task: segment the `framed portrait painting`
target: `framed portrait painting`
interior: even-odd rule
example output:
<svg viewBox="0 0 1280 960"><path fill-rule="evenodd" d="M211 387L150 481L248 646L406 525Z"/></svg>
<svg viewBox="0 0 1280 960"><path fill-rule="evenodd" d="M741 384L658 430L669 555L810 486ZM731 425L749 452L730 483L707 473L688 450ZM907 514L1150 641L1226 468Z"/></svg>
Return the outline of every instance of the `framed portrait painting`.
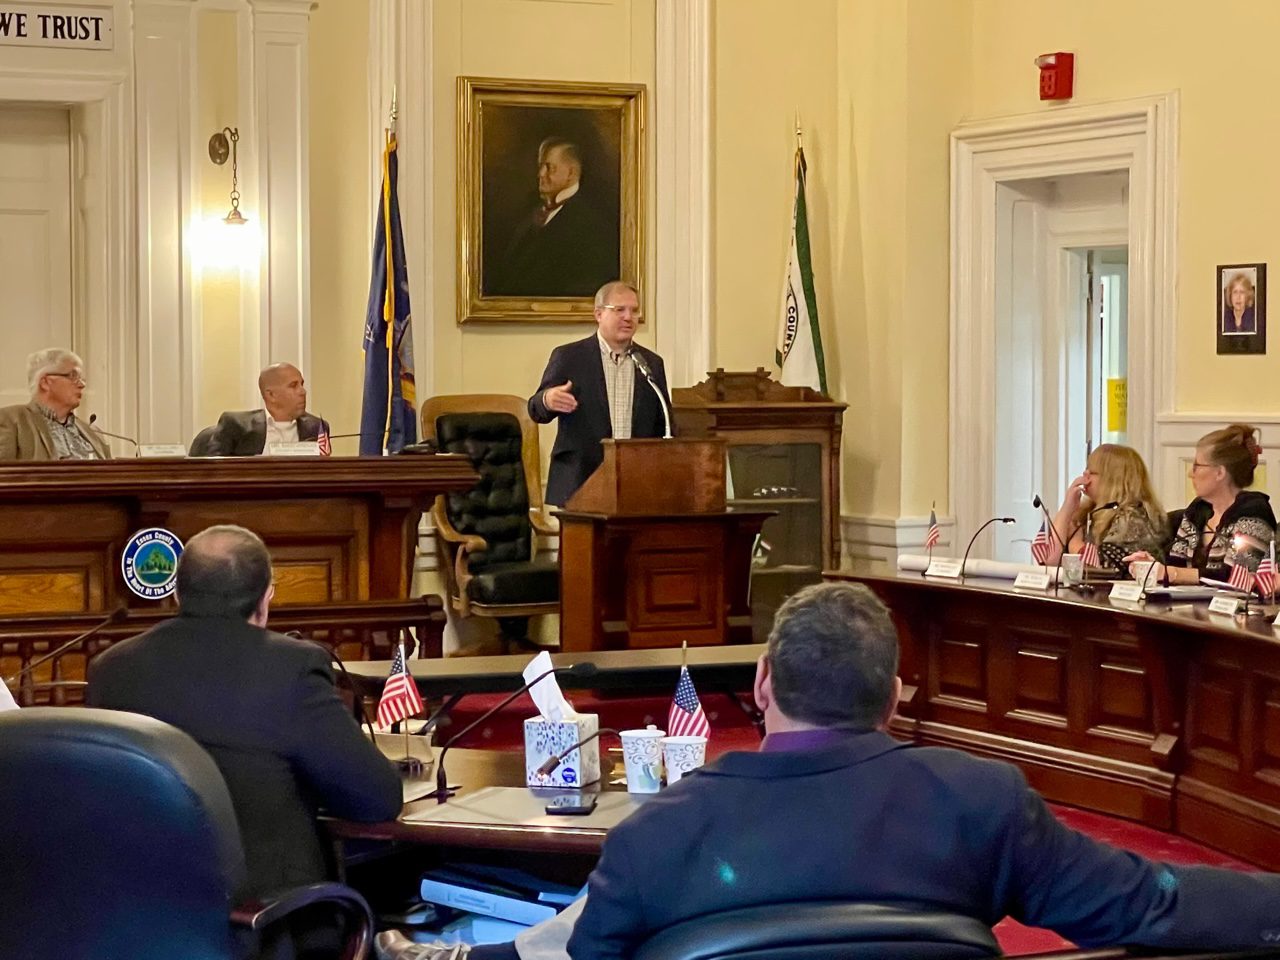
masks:
<svg viewBox="0 0 1280 960"><path fill-rule="evenodd" d="M645 89L641 85L530 81L461 77L458 82L458 322L536 322L591 321L594 291L610 280L622 279L643 290L645 202Z"/></svg>
<svg viewBox="0 0 1280 960"><path fill-rule="evenodd" d="M1217 266L1217 354L1266 354L1266 263L1247 264L1221 265Z"/></svg>

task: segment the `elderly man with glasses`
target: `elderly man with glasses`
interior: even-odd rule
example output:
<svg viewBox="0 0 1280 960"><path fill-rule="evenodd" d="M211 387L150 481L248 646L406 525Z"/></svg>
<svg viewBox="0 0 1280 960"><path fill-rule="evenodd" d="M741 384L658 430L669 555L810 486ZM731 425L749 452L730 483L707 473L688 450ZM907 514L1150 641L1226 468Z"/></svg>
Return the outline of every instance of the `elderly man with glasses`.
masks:
<svg viewBox="0 0 1280 960"><path fill-rule="evenodd" d="M560 418L546 489L546 503L561 506L603 462L601 439L653 438L666 436L666 410L671 409L663 361L657 354L632 342L642 316L637 290L627 282L611 281L596 292L594 313L598 331L585 339L554 349L537 390L527 403L532 420L544 424Z"/></svg>
<svg viewBox="0 0 1280 960"><path fill-rule="evenodd" d="M58 348L47 348L28 357L28 383L32 399L29 403L0 408L0 460L28 461L109 459L111 455L105 440L94 430L76 418L74 412L80 405L86 384L81 358L73 352Z"/></svg>

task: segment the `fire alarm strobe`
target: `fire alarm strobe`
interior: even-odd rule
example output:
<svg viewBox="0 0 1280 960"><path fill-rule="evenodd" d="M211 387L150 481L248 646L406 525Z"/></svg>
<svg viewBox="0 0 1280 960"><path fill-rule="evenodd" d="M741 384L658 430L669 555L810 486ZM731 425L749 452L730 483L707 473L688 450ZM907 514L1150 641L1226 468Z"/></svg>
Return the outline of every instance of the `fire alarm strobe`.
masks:
<svg viewBox="0 0 1280 960"><path fill-rule="evenodd" d="M1039 70L1039 95L1041 100L1069 100L1073 94L1074 54L1066 52L1057 52L1041 55L1034 60Z"/></svg>

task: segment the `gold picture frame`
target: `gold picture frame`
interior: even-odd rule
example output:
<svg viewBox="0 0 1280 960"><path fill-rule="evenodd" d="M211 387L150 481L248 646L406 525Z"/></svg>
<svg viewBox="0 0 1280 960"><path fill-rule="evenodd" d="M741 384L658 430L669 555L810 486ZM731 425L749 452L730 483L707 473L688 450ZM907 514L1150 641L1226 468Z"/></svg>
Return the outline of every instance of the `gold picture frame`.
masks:
<svg viewBox="0 0 1280 960"><path fill-rule="evenodd" d="M457 322L592 322L594 291L607 280L623 279L643 292L646 212L645 143L645 87L636 84L560 82L458 77Z"/></svg>

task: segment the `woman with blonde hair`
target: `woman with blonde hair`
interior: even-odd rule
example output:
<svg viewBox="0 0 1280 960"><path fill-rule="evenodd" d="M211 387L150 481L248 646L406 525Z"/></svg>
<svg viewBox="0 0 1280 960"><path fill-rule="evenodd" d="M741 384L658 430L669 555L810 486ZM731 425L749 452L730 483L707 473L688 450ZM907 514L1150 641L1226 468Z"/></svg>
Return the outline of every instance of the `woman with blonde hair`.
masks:
<svg viewBox="0 0 1280 960"><path fill-rule="evenodd" d="M1124 557L1139 551L1158 552L1166 536L1167 517L1154 492L1147 469L1140 455L1132 448L1115 444L1103 444L1091 451L1084 472L1071 482L1053 523L1058 543L1065 542L1067 553L1083 553L1087 543L1097 547L1098 565L1124 569ZM1059 551L1051 549L1048 563L1056 562Z"/></svg>
<svg viewBox="0 0 1280 960"><path fill-rule="evenodd" d="M1255 307L1255 289L1253 281L1247 273L1239 272L1232 276L1225 289L1222 325L1222 333L1228 335L1252 334L1257 333Z"/></svg>
<svg viewBox="0 0 1280 960"><path fill-rule="evenodd" d="M1266 494L1243 489L1251 485L1262 449L1257 438L1257 428L1244 424L1234 424L1201 437L1189 475L1197 497L1187 506L1163 564L1158 564L1149 575L1173 584L1196 584L1202 576L1228 582L1231 566L1243 566L1254 573L1275 535L1276 520ZM1140 551L1126 558L1129 562L1154 559L1150 551Z"/></svg>

